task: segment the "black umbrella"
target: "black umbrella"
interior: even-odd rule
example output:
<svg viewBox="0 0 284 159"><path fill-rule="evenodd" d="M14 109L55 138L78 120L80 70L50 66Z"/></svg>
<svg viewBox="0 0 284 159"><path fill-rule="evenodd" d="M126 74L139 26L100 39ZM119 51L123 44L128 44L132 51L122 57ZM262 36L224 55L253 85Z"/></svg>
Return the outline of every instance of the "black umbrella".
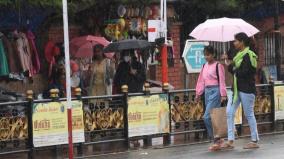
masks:
<svg viewBox="0 0 284 159"><path fill-rule="evenodd" d="M150 47L151 45L148 41L144 40L131 40L127 39L129 40L124 40L116 42L111 43L104 48L104 52L106 53L111 52L116 52L124 50L137 49L144 49Z"/></svg>

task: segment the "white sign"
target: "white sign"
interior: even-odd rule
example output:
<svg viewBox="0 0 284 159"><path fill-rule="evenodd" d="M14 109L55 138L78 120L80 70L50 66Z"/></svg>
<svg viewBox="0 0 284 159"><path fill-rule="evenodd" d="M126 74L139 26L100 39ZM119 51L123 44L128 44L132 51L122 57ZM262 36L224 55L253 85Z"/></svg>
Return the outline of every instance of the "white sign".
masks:
<svg viewBox="0 0 284 159"><path fill-rule="evenodd" d="M151 42L156 42L154 41L158 38L160 38L161 26L161 21L159 20L148 20L148 41Z"/></svg>

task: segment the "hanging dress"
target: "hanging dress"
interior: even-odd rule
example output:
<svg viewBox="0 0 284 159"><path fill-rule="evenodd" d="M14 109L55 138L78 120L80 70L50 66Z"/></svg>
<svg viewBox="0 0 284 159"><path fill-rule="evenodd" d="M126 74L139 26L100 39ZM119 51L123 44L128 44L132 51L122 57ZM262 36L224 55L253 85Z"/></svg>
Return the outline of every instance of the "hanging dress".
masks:
<svg viewBox="0 0 284 159"><path fill-rule="evenodd" d="M1 34L0 36L0 76L5 76L9 75L9 68L7 60L5 51L2 39L1 38Z"/></svg>
<svg viewBox="0 0 284 159"><path fill-rule="evenodd" d="M29 30L26 34L26 36L28 40L30 47L30 49L32 57L32 62L34 74L39 73L40 69L40 62L38 53L35 42L35 38L34 34L30 31Z"/></svg>

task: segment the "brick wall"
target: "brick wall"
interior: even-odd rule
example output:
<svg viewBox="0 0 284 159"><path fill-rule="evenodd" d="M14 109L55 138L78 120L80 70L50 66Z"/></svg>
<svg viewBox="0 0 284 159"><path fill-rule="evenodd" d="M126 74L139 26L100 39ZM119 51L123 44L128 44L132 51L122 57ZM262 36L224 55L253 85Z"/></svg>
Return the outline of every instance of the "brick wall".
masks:
<svg viewBox="0 0 284 159"><path fill-rule="evenodd" d="M51 26L48 31L48 39L56 43L60 43L64 42L64 39L63 26ZM71 39L80 35L80 27L76 26L70 26L69 29L69 38Z"/></svg>
<svg viewBox="0 0 284 159"><path fill-rule="evenodd" d="M172 67L168 68L168 77L169 83L175 87L175 89L182 89L183 87L183 82L182 77L181 79L182 74L180 70L184 68L181 67L181 63L179 59L175 59L174 67ZM156 80L160 81L162 80L161 67L162 66L153 66L156 68L154 69L156 72L156 79L153 80Z"/></svg>
<svg viewBox="0 0 284 159"><path fill-rule="evenodd" d="M169 83L175 87L175 89L180 89L184 88L183 79L183 74L182 72L184 68L183 67L182 62L180 58L180 29L181 23L174 23L170 28L169 32L171 36L173 41L174 53L174 67L169 67L168 70L168 75ZM150 71L152 75L151 79L159 81L161 81L162 77L161 70L161 66L155 65L156 66L151 66Z"/></svg>

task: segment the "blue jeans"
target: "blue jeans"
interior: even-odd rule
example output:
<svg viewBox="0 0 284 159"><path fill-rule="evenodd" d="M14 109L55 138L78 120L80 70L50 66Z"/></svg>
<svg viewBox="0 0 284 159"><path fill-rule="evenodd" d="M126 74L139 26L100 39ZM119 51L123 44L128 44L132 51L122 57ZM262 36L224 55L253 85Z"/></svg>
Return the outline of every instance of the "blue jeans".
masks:
<svg viewBox="0 0 284 159"><path fill-rule="evenodd" d="M211 119L210 114L210 110L211 112L212 108L217 108L221 106L221 96L219 86L210 86L205 88L205 107L206 105L204 116L204 121L208 134L209 138L213 139L213 131Z"/></svg>
<svg viewBox="0 0 284 159"><path fill-rule="evenodd" d="M251 94L246 93L242 92L239 91L238 98L236 102L234 104L233 99L232 91L228 91L228 96L227 115L228 135L228 140L232 141L235 140L235 127L234 120L236 111L241 103L247 120L250 128L251 136L251 140L254 141L258 141L259 139L258 133L256 120L255 118L254 111L255 95L251 93Z"/></svg>

